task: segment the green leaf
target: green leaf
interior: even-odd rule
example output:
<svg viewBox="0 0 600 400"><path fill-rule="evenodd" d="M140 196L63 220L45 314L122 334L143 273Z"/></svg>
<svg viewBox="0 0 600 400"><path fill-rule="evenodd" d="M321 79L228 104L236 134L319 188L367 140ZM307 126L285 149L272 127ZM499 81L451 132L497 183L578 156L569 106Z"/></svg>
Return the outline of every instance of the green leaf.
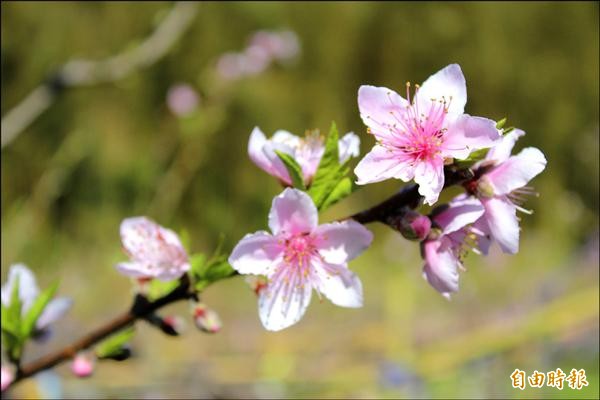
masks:
<svg viewBox="0 0 600 400"><path fill-rule="evenodd" d="M507 120L506 116L505 118L504 118L497 122L496 127L498 129L502 129L502 128L505 124Z"/></svg>
<svg viewBox="0 0 600 400"><path fill-rule="evenodd" d="M184 248L189 250L191 245L191 239L189 233L187 229L184 228L180 230L179 235L180 240Z"/></svg>
<svg viewBox="0 0 600 400"><path fill-rule="evenodd" d="M96 356L99 358L108 358L116 356L122 352L125 344L130 341L133 336L135 332L133 326L122 331L110 336L106 339L98 344L95 349Z"/></svg>
<svg viewBox="0 0 600 400"><path fill-rule="evenodd" d="M301 168L294 158L288 154L275 150L275 152L279 158L284 164L292 180L293 187L303 190L306 189Z"/></svg>
<svg viewBox="0 0 600 400"><path fill-rule="evenodd" d="M204 272L207 264L206 254L198 253L190 256L190 271L191 277L195 280L200 278Z"/></svg>
<svg viewBox="0 0 600 400"><path fill-rule="evenodd" d="M201 291L208 286L214 282L223 279L233 276L236 272L227 261L227 257L224 255L208 263L206 269L200 277L196 280L195 287L196 291Z"/></svg>
<svg viewBox="0 0 600 400"><path fill-rule="evenodd" d="M23 339L21 333L21 316L22 304L19 296L20 284L20 277L17 275L15 279L11 294L10 304L6 307L3 306L2 311L2 327L1 327L3 339L7 348L6 349L11 360L16 361L20 360L23 344Z"/></svg>
<svg viewBox="0 0 600 400"><path fill-rule="evenodd" d="M46 289L37 297L32 305L23 318L21 325L21 335L24 340L30 337L34 330L37 321L47 305L54 296L60 283L57 281Z"/></svg>
<svg viewBox="0 0 600 400"><path fill-rule="evenodd" d="M166 281L162 281L158 279L153 279L149 285L148 292L147 296L150 301L153 301L166 295L173 291L179 284L179 280Z"/></svg>
<svg viewBox="0 0 600 400"><path fill-rule="evenodd" d="M338 144L339 136L337 128L333 121L325 144L325 150L318 167L312 184L308 192L318 209L321 210L334 203L332 202L326 202L328 198L349 171L348 163L340 164L339 159L339 155Z"/></svg>
<svg viewBox="0 0 600 400"><path fill-rule="evenodd" d="M348 177L344 177L343 179L338 182L338 183L325 200L322 205L322 208L325 209L343 199L348 196L353 192L355 187L352 180Z"/></svg>

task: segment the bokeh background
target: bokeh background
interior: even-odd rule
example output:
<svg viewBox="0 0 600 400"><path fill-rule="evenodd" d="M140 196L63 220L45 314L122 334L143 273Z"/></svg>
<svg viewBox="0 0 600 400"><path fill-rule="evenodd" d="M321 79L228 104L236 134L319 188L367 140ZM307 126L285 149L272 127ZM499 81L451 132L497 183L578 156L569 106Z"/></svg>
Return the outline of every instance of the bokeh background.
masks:
<svg viewBox="0 0 600 400"><path fill-rule="evenodd" d="M264 228L272 197L281 191L276 181L249 162L246 149L250 132L256 124L269 134L280 128L300 134L310 127L325 131L334 119L341 131L360 134L362 155L374 144L360 120L356 103L357 87L366 83L404 90L405 81L420 82L450 62L460 63L468 83L467 113L508 121L528 132L516 147L537 146L547 155L548 167L533 183L540 195L526 203L536 213L522 216L521 252L513 257L494 250L489 257L468 256L460 290L449 303L422 279L419 247L384 226L369 226L377 237L372 247L351 265L364 281L365 308L349 311L315 299L301 323L279 333L266 332L259 323L255 297L242 278L234 278L207 289L202 299L219 313L225 325L219 334L207 335L195 330L186 304L173 305L164 312L185 316L189 326L182 338L169 338L144 323L137 324L133 358L126 362L103 362L89 380L74 379L66 365L17 387L8 395L15 398L48 397L153 398L157 397L430 398L598 398L599 327L598 290L599 3L347 3L209 2L200 4L191 24L164 57L113 82L66 89L46 111L2 150L2 278L12 263L25 262L36 272L43 287L59 276L61 294L72 296L76 304L46 347L28 347L29 360L72 340L128 307L132 292L130 281L116 273L113 264L123 258L117 229L122 218L146 214L166 226L189 232L192 252L212 252L223 232L228 250L246 233ZM2 116L62 65L75 58L102 59L135 47L161 23L173 3L1 2ZM242 52L252 34L260 30L290 30L296 33L301 50L294 59L268 66L261 72L234 80L218 74L217 61L225 52ZM589 386L582 390L543 388L512 389L509 376L516 367L527 372L585 369ZM374 204L398 190L402 182L389 181L365 187L321 215L322 221L342 217ZM193 87L201 98L197 110L184 118L172 114L165 101L170 86L183 82Z"/></svg>

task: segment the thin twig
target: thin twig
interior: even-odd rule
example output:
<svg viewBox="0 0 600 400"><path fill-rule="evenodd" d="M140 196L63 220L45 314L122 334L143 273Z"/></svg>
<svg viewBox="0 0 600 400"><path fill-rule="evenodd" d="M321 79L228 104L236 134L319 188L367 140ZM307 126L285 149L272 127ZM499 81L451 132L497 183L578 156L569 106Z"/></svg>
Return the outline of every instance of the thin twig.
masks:
<svg viewBox="0 0 600 400"><path fill-rule="evenodd" d="M1 147L3 148L11 142L54 102L59 94L67 87L87 86L120 80L137 70L153 64L165 56L190 25L197 12L198 3L190 2L178 2L153 33L140 44L134 48L108 58L98 61L82 60L71 60L43 83L36 88L22 101L6 113L1 122Z"/></svg>

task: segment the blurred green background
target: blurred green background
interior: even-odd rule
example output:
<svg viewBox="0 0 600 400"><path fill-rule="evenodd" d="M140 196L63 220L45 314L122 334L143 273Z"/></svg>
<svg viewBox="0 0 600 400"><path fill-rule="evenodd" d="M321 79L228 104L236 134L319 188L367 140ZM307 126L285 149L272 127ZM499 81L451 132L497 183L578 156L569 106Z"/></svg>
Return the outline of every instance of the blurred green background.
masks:
<svg viewBox="0 0 600 400"><path fill-rule="evenodd" d="M373 247L350 265L363 279L366 306L359 310L341 309L315 298L302 322L277 334L265 331L259 322L255 297L241 278L228 280L208 289L202 299L219 312L225 326L220 334L209 336L195 330L186 304L173 305L165 313L182 314L190 322L183 338L167 338L145 323L139 323L133 345L135 357L124 363L104 362L87 381L72 377L66 365L56 369L59 378L47 374L16 387L12 397L52 396L59 384L64 397L141 397L464 398L598 398L599 326L598 267L599 3L277 3L201 3L191 26L163 59L112 83L68 89L45 112L2 151L2 278L12 263L25 262L35 271L42 286L60 276L60 293L74 297L76 304L47 347L29 347L28 360L66 343L129 307L131 284L112 267L123 258L117 229L122 218L144 214L173 229L189 231L192 251L212 252L222 232L229 250L245 233L264 229L272 197L281 191L276 181L253 165L247 157L247 139L256 124L269 135L281 128L300 134L311 127L326 130L333 119L341 130L360 134L362 155L374 144L360 120L356 103L357 88L364 83L403 90L406 81L420 82L449 63L460 63L468 83L467 113L508 121L528 132L516 148L533 145L545 152L549 167L532 183L540 194L525 205L536 213L522 216L521 252L512 257L495 250L486 258L470 255L461 278L461 290L449 303L423 280L418 246L383 226L370 226L376 237ZM173 3L34 3L1 2L2 116L54 71L72 58L103 59L140 43L166 15ZM253 31L262 30L295 30L302 49L295 62L272 66L261 74L227 83L214 74L216 59L225 52L242 50ZM586 369L589 386L580 391L567 388L512 389L509 376L516 367L527 372ZM345 216L386 198L401 186L400 180L366 186L323 214L322 221ZM166 92L179 81L194 86L201 98L197 114L177 119L166 106Z"/></svg>

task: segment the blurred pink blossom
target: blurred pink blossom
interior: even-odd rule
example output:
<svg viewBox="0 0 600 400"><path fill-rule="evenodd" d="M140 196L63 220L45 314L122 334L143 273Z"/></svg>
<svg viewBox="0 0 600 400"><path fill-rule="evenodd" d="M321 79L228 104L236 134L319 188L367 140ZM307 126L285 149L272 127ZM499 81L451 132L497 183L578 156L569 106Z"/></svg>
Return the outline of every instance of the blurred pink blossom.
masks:
<svg viewBox="0 0 600 400"><path fill-rule="evenodd" d="M229 263L241 274L264 275L268 278L268 285L259 292L259 316L266 330L278 331L294 324L303 316L310 302L313 289L330 299L334 304L344 307L362 307L362 285L358 277L348 269L347 263L365 250L371 243L373 236L364 226L352 220L318 225L318 212L311 198L305 193L296 189L286 188L282 193L274 198L268 220L272 234L262 231L247 235L236 245L229 258Z"/></svg>
<svg viewBox="0 0 600 400"><path fill-rule="evenodd" d="M40 294L34 274L25 264L15 264L10 267L7 280L1 289L1 298L2 304L6 307L10 306L12 292L18 277L19 285L18 293L22 306L21 312L24 316L29 310ZM72 306L72 299L65 297L58 297L49 302L36 322L36 334L34 338L43 339L49 337L49 326L65 315Z"/></svg>
<svg viewBox="0 0 600 400"><path fill-rule="evenodd" d="M136 278L155 278L165 281L176 279L182 276L190 267L187 253L176 233L157 224L153 221L145 217L126 218L121 224L120 231L123 248L130 258L130 262L117 263L116 267L122 274Z"/></svg>
<svg viewBox="0 0 600 400"><path fill-rule="evenodd" d="M90 376L93 373L95 364L95 359L92 355L85 353L79 352L81 353L76 354L71 364L71 372L78 377L82 378Z"/></svg>
<svg viewBox="0 0 600 400"><path fill-rule="evenodd" d="M185 116L190 114L196 110L199 104L199 97L196 91L188 84L177 84L170 87L167 94L167 104L171 112L177 116Z"/></svg>
<svg viewBox="0 0 600 400"><path fill-rule="evenodd" d="M209 333L216 333L220 331L222 327L222 324L219 316L216 311L213 310L202 303L195 303L192 311L194 320L196 327L204 332Z"/></svg>
<svg viewBox="0 0 600 400"><path fill-rule="evenodd" d="M249 156L254 163L269 174L276 177L286 185L291 186L292 182L286 167L274 151L278 151L292 156L301 167L305 185L310 185L324 152L324 138L316 132L312 132L302 138L280 129L268 140L260 128L255 127L250 136L248 147ZM354 133L349 132L340 139L338 144L339 152L339 160L342 164L351 157L356 157L359 153L360 140Z"/></svg>
<svg viewBox="0 0 600 400"><path fill-rule="evenodd" d="M11 384L14 380L15 378L14 369L11 367L5 364L1 365L0 374L0 387L1 391L5 391Z"/></svg>
<svg viewBox="0 0 600 400"><path fill-rule="evenodd" d="M451 64L428 78L421 87L417 86L411 102L408 83L406 100L392 90L384 87L360 86L358 94L358 102L361 118L370 131L377 139L377 143L369 153L362 159L355 169L359 184L367 184L393 178L407 182L413 179L419 186L419 193L425 198L425 202L431 205L436 202L444 184L444 164L448 158L466 159L473 150L494 146L500 136L495 122L489 119L464 114L464 107L467 101L466 82L459 65Z"/></svg>

